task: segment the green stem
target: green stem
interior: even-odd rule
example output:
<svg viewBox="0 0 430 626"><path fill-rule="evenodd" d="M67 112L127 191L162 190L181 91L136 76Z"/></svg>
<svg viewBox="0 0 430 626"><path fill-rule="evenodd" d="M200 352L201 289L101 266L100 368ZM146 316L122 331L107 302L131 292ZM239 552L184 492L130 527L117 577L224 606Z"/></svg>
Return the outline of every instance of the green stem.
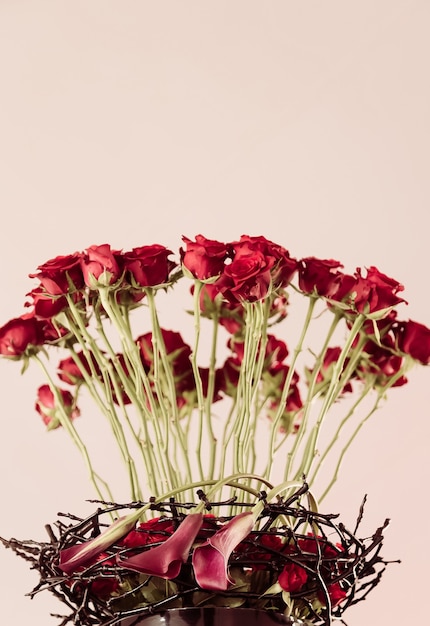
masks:
<svg viewBox="0 0 430 626"><path fill-rule="evenodd" d="M205 402L205 410L207 427L213 438L213 452L210 457L209 465L208 476L213 476L215 471L215 466L218 442L213 433L212 420L212 406L214 398L216 367L216 355L218 334L219 322L218 312L216 311L213 318L213 327L211 351L210 355L208 377L208 381L207 396Z"/></svg>
<svg viewBox="0 0 430 626"><path fill-rule="evenodd" d="M221 458L219 466L220 466L220 470L219 475L224 475L227 455L227 451L230 450L230 442L233 435L234 429L234 419L236 408L236 398L233 398L231 407L223 429L222 446Z"/></svg>
<svg viewBox="0 0 430 626"><path fill-rule="evenodd" d="M185 477L179 477L181 481L187 481L191 480L191 469L186 439L180 421L177 400L176 388L173 369L168 357L158 317L153 290L149 288L145 289L151 314L152 330L152 336L154 360L154 378L157 394L159 396L165 427L165 431L164 435L166 439L165 450L169 450L170 428L172 423L177 437L173 438L175 446L175 459L176 457L176 449L179 444L182 458L186 473ZM161 378L167 382L167 396L170 401L170 416L164 404L163 400L166 396L161 385L162 381ZM176 474L179 478L178 468L176 466ZM162 366L160 368L160 357Z"/></svg>
<svg viewBox="0 0 430 626"><path fill-rule="evenodd" d="M205 472L203 467L202 456L203 428L205 423L207 429L210 446L210 456L209 467L213 467L215 462L215 439L210 416L205 415L205 403L203 391L203 387L197 361L200 337L200 295L204 284L199 281L195 281L194 286L194 317L195 341L191 357L191 361L195 382L197 400L198 422L198 431L196 447L196 457L200 476L203 480L205 476Z"/></svg>
<svg viewBox="0 0 430 626"><path fill-rule="evenodd" d="M140 357L139 349L131 334L128 320L124 320L117 308L115 300L111 303L108 290L100 289L99 294L103 308L118 331L123 349L123 353L128 355L130 367L129 376L125 372L116 354L113 360L118 376L125 391L138 411L144 435L144 441L141 445L146 454L147 464L147 475L151 488L158 492L160 480L167 486L172 484L172 471L167 456L162 453L160 448L162 437L157 416L157 408L151 387ZM148 423L152 424L156 433L155 440L155 446L157 450L157 456L154 452L154 441L149 432Z"/></svg>
<svg viewBox="0 0 430 626"><path fill-rule="evenodd" d="M44 363L37 353L33 357L39 365L44 373L48 381L50 389L54 396L56 407L59 411L59 419L61 424L69 435L81 454L88 471L89 477L96 491L98 497L104 501L112 501L113 497L107 483L97 474L93 468L87 449L75 428L71 419L66 413L61 395ZM105 494L101 489L100 484L106 490Z"/></svg>
<svg viewBox="0 0 430 626"><path fill-rule="evenodd" d="M68 323L80 346L90 369L91 377L80 361L72 347L70 350L72 357L80 369L88 389L93 399L101 411L109 420L115 439L118 444L123 460L126 465L129 474L132 498L136 500L140 498L141 492L134 461L130 453L123 429L112 399L111 383L114 387L119 402L123 394L117 385L116 378L112 373L112 366L88 331L71 297L68 295L69 310ZM102 389L104 397L107 403L103 402L94 385L95 380L99 383ZM104 381L102 385L99 374L95 369L93 358L97 363ZM100 319L98 318L99 325L98 330L103 334ZM115 361L116 356L111 354Z"/></svg>
<svg viewBox="0 0 430 626"><path fill-rule="evenodd" d="M339 384L345 361L349 355L351 347L357 336L366 318L363 314L358 314L354 321L348 337L343 347L339 357L333 368L333 372L329 387L325 395L319 416L309 436L307 447L307 451L304 455L298 471L296 474L296 478L303 475L307 476L313 464L316 454L320 432L323 422L330 408L336 400L344 385Z"/></svg>
<svg viewBox="0 0 430 626"><path fill-rule="evenodd" d="M328 332L321 350L315 362L308 388L307 398L304 404L303 416L291 450L288 452L284 475L285 480L287 480L292 470L296 455L307 429L309 419L313 400L315 393L315 386L328 346L341 318L341 312L335 312L333 320ZM301 473L297 472L295 477L301 477L303 472L303 467ZM307 319L308 326L310 319L308 314Z"/></svg>
<svg viewBox="0 0 430 626"><path fill-rule="evenodd" d="M373 385L373 381L369 381L364 387L360 395L351 407L346 416L341 420L335 433L329 444L321 456L312 476L308 482L311 487L315 480L325 460L337 442L344 427L355 413L357 408L366 397Z"/></svg>
<svg viewBox="0 0 430 626"><path fill-rule="evenodd" d="M262 332L261 302L254 303L244 303L245 315L245 328L244 351L243 359L241 365L237 391L237 415L234 425L234 463L233 467L235 472L246 472L247 468L247 463L245 447L245 440L249 427L251 418L253 399L259 385L260 381L257 377L258 373L258 362L257 355L260 344L261 346Z"/></svg>
<svg viewBox="0 0 430 626"><path fill-rule="evenodd" d="M257 349L252 382L253 386L249 400L249 415L248 426L244 433L245 440L244 447L244 455L247 463L245 468L249 472L253 472L255 465L257 456L255 446L256 442L255 440L257 425L260 415L258 410L259 402L259 391L265 362L267 357L266 352L268 338L267 335L267 323L271 302L269 297L263 302L258 302L257 305L258 316L257 321L258 329L254 336L259 340L256 343Z"/></svg>
<svg viewBox="0 0 430 626"><path fill-rule="evenodd" d="M81 360L72 347L69 350L73 360L81 372L86 387L89 391L91 396L104 415L108 418L116 441L120 449L121 455L128 470L131 490L131 496L133 500L140 500L144 498L140 488L135 463L130 453L124 433L113 403L109 382L112 381L118 401L127 422L138 444L139 440L132 426L122 400L121 393L116 382L115 377L111 376L106 379L106 373L103 373L105 398L107 404L103 403L94 385L94 380L88 373Z"/></svg>
<svg viewBox="0 0 430 626"><path fill-rule="evenodd" d="M395 375L390 378L388 384L379 390L375 402L371 410L364 419L362 419L353 432L340 454L332 479L324 491L320 498L320 502L325 498L337 480L344 457L359 432L364 425L378 409L381 401L384 397L389 389L394 386L397 381L404 375L405 368L401 368Z"/></svg>
<svg viewBox="0 0 430 626"><path fill-rule="evenodd" d="M310 298L306 316L298 342L294 350L293 356L282 391L278 409L271 427L268 455L267 456L268 462L264 475L271 476L273 461L275 457L276 447L276 440L279 430L280 422L285 409L290 389L291 382L294 374L296 361L303 349L303 344L312 319L315 306L318 298L314 296L310 296ZM290 457L288 457L285 475L287 477L289 473Z"/></svg>

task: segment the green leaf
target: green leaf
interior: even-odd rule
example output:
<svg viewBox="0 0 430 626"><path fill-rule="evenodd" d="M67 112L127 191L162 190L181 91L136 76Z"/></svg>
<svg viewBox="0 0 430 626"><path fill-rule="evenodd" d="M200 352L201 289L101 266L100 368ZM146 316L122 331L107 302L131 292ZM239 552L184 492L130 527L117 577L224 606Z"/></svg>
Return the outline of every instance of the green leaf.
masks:
<svg viewBox="0 0 430 626"><path fill-rule="evenodd" d="M269 595L276 595L282 592L283 592L281 585L277 582L272 585L263 593L261 597Z"/></svg>

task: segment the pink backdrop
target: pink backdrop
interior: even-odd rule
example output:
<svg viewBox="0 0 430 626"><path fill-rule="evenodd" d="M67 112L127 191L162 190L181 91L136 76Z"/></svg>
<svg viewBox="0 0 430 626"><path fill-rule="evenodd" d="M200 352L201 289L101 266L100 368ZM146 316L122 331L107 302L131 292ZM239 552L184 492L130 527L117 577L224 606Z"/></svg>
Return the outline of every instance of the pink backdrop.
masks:
<svg viewBox="0 0 430 626"><path fill-rule="evenodd" d="M182 233L231 240L243 233L265 236L287 247L295 257L314 255L342 260L348 271L373 264L405 284L409 306L402 314L430 325L428 266L429 154L430 136L429 41L430 5L426 0L309 1L305 2L236 0L163 2L94 0L2 0L0 7L0 138L3 281L0 324L22 312L23 295L32 287L27 275L46 259L105 241L121 249L156 242L178 249ZM364 492L369 495L365 525L369 532L386 517L391 517L384 554L403 563L390 567L377 591L346 615L349 626L396 623L406 616L408 623L419 623L428 585L426 510L427 506L430 381L428 368L412 372L410 385L393 391L390 401L361 434L324 509L337 510L352 525ZM34 393L42 378L35 367L21 380L17 364L1 361L0 535L44 539L44 525L63 510L90 511L84 500L93 496L77 454L60 431L47 434L33 411ZM25 564L1 548L0 593L3 624L57 625L48 612L62 612L48 594L31 601L23 596L37 581ZM98 440L89 415L81 422L90 439ZM109 467L109 458L101 440L97 460Z"/></svg>

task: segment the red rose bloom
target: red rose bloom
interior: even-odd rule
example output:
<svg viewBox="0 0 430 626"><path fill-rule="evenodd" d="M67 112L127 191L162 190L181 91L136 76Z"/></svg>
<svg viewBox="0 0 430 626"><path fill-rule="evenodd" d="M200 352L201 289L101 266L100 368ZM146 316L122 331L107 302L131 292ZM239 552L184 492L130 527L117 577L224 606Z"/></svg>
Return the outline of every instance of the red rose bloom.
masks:
<svg viewBox="0 0 430 626"><path fill-rule="evenodd" d="M275 289L284 288L289 284L298 267L298 261L292 258L287 250L281 246L269 240L262 236L252 237L246 235L242 235L239 244L242 245L247 243L253 248L262 252L266 258L271 258L274 260L273 267L271 274L272 281Z"/></svg>
<svg viewBox="0 0 430 626"><path fill-rule="evenodd" d="M168 357L171 363L174 375L181 376L191 368L190 356L192 351L189 345L184 342L180 333L175 331L161 329L162 336ZM143 364L149 368L153 365L153 352L152 333L150 332L137 338L136 343L139 345Z"/></svg>
<svg viewBox="0 0 430 626"><path fill-rule="evenodd" d="M40 271L34 274L29 274L30 278L38 278L46 293L55 296L63 295L84 288L84 280L80 265L81 256L80 252L65 256L59 256L46 262L37 268Z"/></svg>
<svg viewBox="0 0 430 626"><path fill-rule="evenodd" d="M136 529L130 531L120 542L121 545L129 549L137 548L144 546L161 543L167 540L173 533L175 529L172 519L161 520L160 518L154 518L146 522L141 523Z"/></svg>
<svg viewBox="0 0 430 626"><path fill-rule="evenodd" d="M192 352L190 346L184 342L179 332L161 329L163 339L168 359L173 373L178 408L181 408L185 404L184 392L195 391L195 381L190 356ZM152 333L150 332L137 338L136 342L139 346L143 365L151 378L153 374L153 354Z"/></svg>
<svg viewBox="0 0 430 626"><path fill-rule="evenodd" d="M390 309L405 300L400 297L396 294L404 289L402 285L395 280L381 273L376 267L372 266L367 269L367 277L361 276L361 269L357 268L354 276L346 275L342 275L341 281L338 289L332 296L332 300L344 302L352 307L354 311L361 313L370 314L386 310L387 315Z"/></svg>
<svg viewBox="0 0 430 626"><path fill-rule="evenodd" d="M235 334L240 332L244 325L244 309L241 303L227 301L222 294L216 284L204 284L201 290L200 297L200 309L203 316L212 319L216 314L220 324L231 334Z"/></svg>
<svg viewBox="0 0 430 626"><path fill-rule="evenodd" d="M340 545L338 550L331 544L326 541L323 537L319 536L317 537L311 534L310 533L306 539L301 539L298 541L298 545L301 551L305 553L314 554L321 554L323 558L334 559L339 555L341 549Z"/></svg>
<svg viewBox="0 0 430 626"><path fill-rule="evenodd" d="M33 306L35 317L42 319L51 319L57 315L68 306L67 300L65 296L53 296L45 291L44 288L39 286L26 295L32 299L32 304L29 303L25 306Z"/></svg>
<svg viewBox="0 0 430 626"><path fill-rule="evenodd" d="M282 340L278 339L272 334L267 334L267 343L265 349L265 355L264 370L269 369L285 360L288 355L288 350L286 344ZM245 345L243 339L238 339L233 336L228 340L227 345L230 350L234 353L235 357L238 361L242 362L244 357L244 351ZM259 359L260 347L255 358Z"/></svg>
<svg viewBox="0 0 430 626"><path fill-rule="evenodd" d="M89 288L94 288L97 282L104 284L113 284L120 278L121 270L119 263L120 255L120 251L112 251L109 244L104 244L100 245L94 245L89 247L82 256L80 263L85 283Z"/></svg>
<svg viewBox="0 0 430 626"><path fill-rule="evenodd" d="M81 365L79 366L72 357L65 358L59 362L57 370L58 370L58 375L61 380L66 383L72 385L76 384L84 380L83 371L87 372L91 377L92 373L91 365L82 351L76 354L76 355ZM92 355L92 365L97 374L100 375L100 369L94 357Z"/></svg>
<svg viewBox="0 0 430 626"><path fill-rule="evenodd" d="M172 252L163 246L156 244L134 248L129 252L123 253L124 268L130 276L132 286L149 287L156 286L168 282L170 273L176 265L176 264L167 258Z"/></svg>
<svg viewBox="0 0 430 626"><path fill-rule="evenodd" d="M82 570L88 569L90 565L99 563L106 568L106 572L98 577L90 583L90 590L95 595L102 598L109 598L119 587L119 580L116 575L112 570L116 564L114 558L110 558L107 553L100 553L93 563L89 564L84 568L82 566ZM89 573L91 576L91 569Z"/></svg>
<svg viewBox="0 0 430 626"><path fill-rule="evenodd" d="M346 591L341 588L340 584L337 582L329 585L328 588L328 592L331 604L333 608L337 606L345 599L346 595ZM318 598L321 603L325 605L326 601L324 594L320 591L318 594Z"/></svg>
<svg viewBox="0 0 430 626"><path fill-rule="evenodd" d="M337 291L343 274L338 270L344 266L340 262L330 259L318 259L314 257L308 257L303 259L299 263L299 287L305 293L310 294L315 293L321 296L329 298Z"/></svg>
<svg viewBox="0 0 430 626"><path fill-rule="evenodd" d="M315 391L324 394L328 389L331 383L333 377L334 367L340 357L342 350L339 346L334 347L328 347L325 353L324 358L319 371L316 377L316 386ZM349 381L344 386L342 390L342 394L353 391L351 382ZM314 370L310 369L305 371L310 377ZM344 369L348 366L349 359L346 359L344 365Z"/></svg>
<svg viewBox="0 0 430 626"><path fill-rule="evenodd" d="M359 375L365 376L370 374L376 377L375 386L385 387L404 365L403 359L400 355L395 353L394 341L389 335L383 338L382 346L372 341L367 342L363 347L362 351L363 357L358 367ZM407 383L407 378L403 375L391 386L396 387L401 386Z"/></svg>
<svg viewBox="0 0 430 626"><path fill-rule="evenodd" d="M243 301L254 302L265 298L268 294L270 289L277 290L284 287L289 283L297 268L297 262L291 258L285 249L262 237L250 237L244 234L238 242L230 243L233 259L230 265L226 265L220 278L215 284L228 300L232 302L239 302Z"/></svg>
<svg viewBox="0 0 430 626"><path fill-rule="evenodd" d="M237 389L241 364L240 360L236 358L230 357L225 360L225 361L222 367L219 371L219 382L220 390L224 392L227 396L236 397Z"/></svg>
<svg viewBox="0 0 430 626"><path fill-rule="evenodd" d="M273 265L273 259L266 259L262 253L243 246L237 252L234 259L230 265L226 266L225 271L217 285L228 300L235 302L240 302L244 300L250 302L254 302L262 299L267 296L271 282L271 277L270 270Z"/></svg>
<svg viewBox="0 0 430 626"><path fill-rule="evenodd" d="M430 365L430 329L424 325L414 321L410 320L405 322L400 322L397 331L396 330L398 349L402 352L410 356L414 359L425 365Z"/></svg>
<svg viewBox="0 0 430 626"><path fill-rule="evenodd" d="M258 537L249 536L235 548L235 552L240 554L240 561L245 560L247 566L251 567L253 572L267 569L267 562L275 560L282 551L284 544L280 536L274 533L263 534Z"/></svg>
<svg viewBox="0 0 430 626"><path fill-rule="evenodd" d="M57 429L61 424L58 412L62 410L57 406L55 396L48 385L42 385L38 390L37 399L35 404L35 408L42 418L43 421L49 430ZM72 394L68 391L59 388L58 391L61 395L63 409L69 419L73 419L79 416L80 412L75 403Z"/></svg>
<svg viewBox="0 0 430 626"><path fill-rule="evenodd" d="M308 576L306 570L299 565L292 562L288 562L279 576L278 581L283 590L292 593L300 591L307 581Z"/></svg>
<svg viewBox="0 0 430 626"><path fill-rule="evenodd" d="M184 236L182 238L186 246L186 250L180 249L181 259L184 266L194 277L200 280L205 280L220 275L223 270L225 261L228 255L228 250L226 244L213 240L207 239L201 235L197 235L194 242Z"/></svg>
<svg viewBox="0 0 430 626"><path fill-rule="evenodd" d="M43 344L43 324L31 314L12 319L0 328L0 354L7 357L18 358L24 354L26 350L34 346Z"/></svg>
<svg viewBox="0 0 430 626"><path fill-rule="evenodd" d="M66 328L62 326L57 321L55 326L49 318L45 320L41 320L41 324L43 336L43 343L48 343L55 344L59 340L67 335L69 332Z"/></svg>

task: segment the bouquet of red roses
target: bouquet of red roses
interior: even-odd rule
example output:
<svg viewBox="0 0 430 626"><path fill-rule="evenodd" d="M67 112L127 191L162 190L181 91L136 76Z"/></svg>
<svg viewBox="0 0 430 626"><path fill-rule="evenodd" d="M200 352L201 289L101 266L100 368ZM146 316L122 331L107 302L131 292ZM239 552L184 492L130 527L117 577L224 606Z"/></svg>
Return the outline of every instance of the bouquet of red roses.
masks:
<svg viewBox="0 0 430 626"><path fill-rule="evenodd" d="M27 297L27 312L0 327L0 355L24 364L37 363L47 378L37 391L36 409L49 430L64 429L81 452L99 500L105 502L111 514L118 509L107 482L93 466L90 449L81 437L78 418L80 397L90 397L106 421L106 433L98 436L113 436L129 483L133 511L102 532L97 514L90 527L99 537L88 539L88 525L81 534L63 527L48 569L69 598L71 589L86 589L90 597L109 596L103 612L112 610L114 597L124 610L124 595L138 607L152 606L162 594L157 580L180 581L195 593L230 589L241 582L249 595L270 597L270 607L314 621L352 603L360 571L369 573L369 551L350 551L359 544L341 529L339 542L328 542L316 507L336 481L345 454L365 421L373 415L390 388L405 385L412 364L430 364L430 329L417 321L399 319L397 309L404 303L401 284L372 267L346 274L340 262L331 259L293 258L285 248L264 238L244 235L237 241L224 243L197 235L194 241L185 237L177 257L162 244L147 245L124 252L103 244L45 262L30 276L38 281ZM165 327L161 321L163 307L170 312L175 295L192 298L193 331L189 340L182 331ZM269 551L260 552L261 568L250 567L251 533L269 533ZM153 542L139 524L151 524L150 510L163 514ZM332 469L324 489L312 493L323 464ZM207 554L223 562L206 586ZM147 591L136 600L137 586L135 561ZM219 512L224 511L208 529L205 508ZM128 544L132 533L139 532L144 550ZM193 595L182 589L175 592L182 603ZM167 527L164 514L173 497ZM381 540L381 528L372 544L373 550ZM298 332L291 331L294 319L299 320ZM204 496L193 504L198 489ZM321 548L308 550L310 541ZM236 580L229 573L229 567L237 572Z"/></svg>

